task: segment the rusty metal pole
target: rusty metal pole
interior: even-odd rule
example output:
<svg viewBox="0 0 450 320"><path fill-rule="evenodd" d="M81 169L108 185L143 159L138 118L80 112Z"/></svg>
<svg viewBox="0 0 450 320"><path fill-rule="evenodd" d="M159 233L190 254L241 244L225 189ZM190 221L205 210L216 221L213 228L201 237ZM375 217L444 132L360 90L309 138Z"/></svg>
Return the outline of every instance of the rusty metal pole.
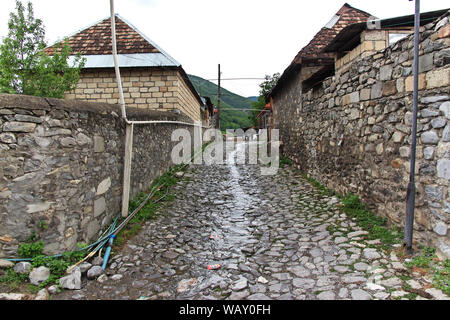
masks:
<svg viewBox="0 0 450 320"><path fill-rule="evenodd" d="M415 0L415 13L414 36L414 78L413 101L413 113L411 135L411 146L410 169L410 179L407 190L406 211L406 217L404 231L404 241L408 253L412 253L413 226L414 222L415 196L415 172L416 150L417 123L418 103L418 89L419 45L420 10L420 0Z"/></svg>

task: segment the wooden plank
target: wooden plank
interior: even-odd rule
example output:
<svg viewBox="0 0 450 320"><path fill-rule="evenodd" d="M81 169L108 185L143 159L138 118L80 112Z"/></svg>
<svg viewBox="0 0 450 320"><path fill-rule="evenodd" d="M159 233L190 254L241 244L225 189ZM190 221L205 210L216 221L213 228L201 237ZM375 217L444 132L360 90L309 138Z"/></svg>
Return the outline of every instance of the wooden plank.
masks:
<svg viewBox="0 0 450 320"><path fill-rule="evenodd" d="M133 124L126 124L125 150L124 161L124 169L123 184L122 207L122 217L126 217L128 216L130 189L131 166L132 160L133 133Z"/></svg>

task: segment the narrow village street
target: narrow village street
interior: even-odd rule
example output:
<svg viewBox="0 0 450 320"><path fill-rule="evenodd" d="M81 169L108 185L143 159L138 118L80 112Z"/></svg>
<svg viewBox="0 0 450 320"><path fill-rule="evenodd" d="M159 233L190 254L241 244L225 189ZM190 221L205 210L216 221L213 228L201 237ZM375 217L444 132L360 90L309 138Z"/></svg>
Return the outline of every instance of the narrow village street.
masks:
<svg viewBox="0 0 450 320"><path fill-rule="evenodd" d="M258 165L236 165L229 159L225 165L190 165L184 177L174 186L176 198L162 210L157 218L146 222L142 231L125 245L122 251L114 253L105 274L94 280L83 278L82 290L64 290L51 296L51 300L168 299L248 299L252 300L281 299L285 300L348 299L362 300L375 299L424 299L446 299L438 289L425 289L428 282L423 279L407 280L407 287L423 294L411 296L411 292L405 291L406 280L402 277L405 267L396 257L370 247L380 241L364 239L367 233L340 211L337 197L323 195L290 167L280 168L277 175L262 176ZM232 155L243 152L244 143L240 142ZM220 264L217 269L208 270L207 265Z"/></svg>

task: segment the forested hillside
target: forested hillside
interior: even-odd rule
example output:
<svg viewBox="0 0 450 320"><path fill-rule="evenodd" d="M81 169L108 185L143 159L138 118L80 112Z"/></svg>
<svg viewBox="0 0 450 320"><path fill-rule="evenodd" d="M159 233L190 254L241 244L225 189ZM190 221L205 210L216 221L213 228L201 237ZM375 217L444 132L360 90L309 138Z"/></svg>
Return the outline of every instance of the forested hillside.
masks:
<svg viewBox="0 0 450 320"><path fill-rule="evenodd" d="M228 128L234 129L239 128L246 128L251 126L251 122L248 118L250 114L249 111L242 111L251 108L251 100L231 92L221 87L221 111L220 115L221 121L221 129L225 130ZM194 86L201 96L206 96L210 97L213 103L217 108L217 102L218 86L211 82L195 75L188 75Z"/></svg>

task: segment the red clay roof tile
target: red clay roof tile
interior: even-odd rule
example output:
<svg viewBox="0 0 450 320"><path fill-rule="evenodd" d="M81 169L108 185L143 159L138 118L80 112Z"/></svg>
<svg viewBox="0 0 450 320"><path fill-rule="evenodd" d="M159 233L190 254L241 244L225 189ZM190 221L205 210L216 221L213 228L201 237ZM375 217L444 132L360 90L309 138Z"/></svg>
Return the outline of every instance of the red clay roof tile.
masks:
<svg viewBox="0 0 450 320"><path fill-rule="evenodd" d="M72 53L79 53L83 55L105 55L112 54L111 22L111 18L106 18L100 22L73 35L67 38L68 43L72 50ZM130 26L117 16L115 17L116 27L116 34L117 50L118 54L151 53L161 52L151 44ZM51 55L55 51L56 45L46 48L46 52Z"/></svg>

